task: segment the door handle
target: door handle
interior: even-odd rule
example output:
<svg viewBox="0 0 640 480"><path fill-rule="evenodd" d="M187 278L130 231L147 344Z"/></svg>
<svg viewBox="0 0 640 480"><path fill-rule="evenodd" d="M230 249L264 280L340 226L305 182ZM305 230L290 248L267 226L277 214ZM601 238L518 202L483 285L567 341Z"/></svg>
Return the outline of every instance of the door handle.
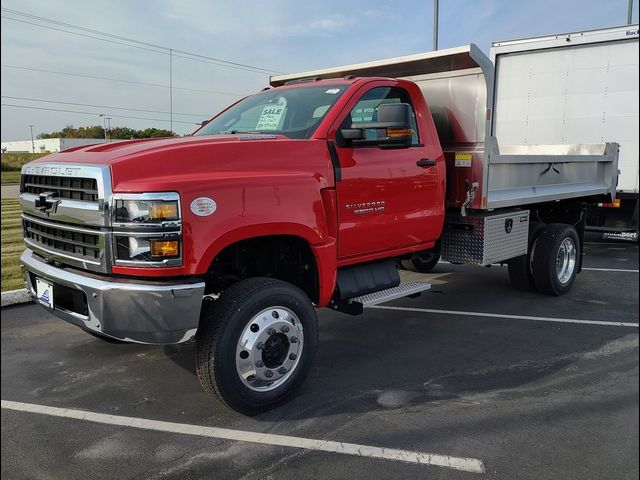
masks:
<svg viewBox="0 0 640 480"><path fill-rule="evenodd" d="M422 167L428 167L435 166L436 164L436 160L424 159L422 159L416 162L417 166Z"/></svg>

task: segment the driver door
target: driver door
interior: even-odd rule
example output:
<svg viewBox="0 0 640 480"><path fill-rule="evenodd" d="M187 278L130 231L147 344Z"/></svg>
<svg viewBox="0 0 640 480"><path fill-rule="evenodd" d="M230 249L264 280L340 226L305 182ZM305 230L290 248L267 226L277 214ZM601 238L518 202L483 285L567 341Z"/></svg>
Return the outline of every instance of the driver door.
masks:
<svg viewBox="0 0 640 480"><path fill-rule="evenodd" d="M420 160L435 160L441 152L431 144L429 135L422 139L416 122L415 109L410 94L403 88L395 86L374 86L363 93L345 116L336 135L336 149L341 169L341 179L336 185L338 204L338 258L345 260L432 242L440 235L443 215L442 196L438 194L438 168L417 165ZM375 121L377 108L381 103L409 103L414 109L412 125L414 136L411 146L402 148L379 145L354 146L341 138L340 130Z"/></svg>

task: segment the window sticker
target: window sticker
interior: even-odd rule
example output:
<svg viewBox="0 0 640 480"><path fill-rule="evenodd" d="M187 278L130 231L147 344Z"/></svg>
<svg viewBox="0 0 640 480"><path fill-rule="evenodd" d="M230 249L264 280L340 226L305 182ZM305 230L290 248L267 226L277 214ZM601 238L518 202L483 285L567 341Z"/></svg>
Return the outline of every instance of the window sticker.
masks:
<svg viewBox="0 0 640 480"><path fill-rule="evenodd" d="M312 115L312 118L319 118L321 117L327 112L331 105L325 105L323 106L317 107L314 111Z"/></svg>
<svg viewBox="0 0 640 480"><path fill-rule="evenodd" d="M284 118L286 112L286 108L285 106L274 104L276 105L266 105L263 109L255 129L259 131L264 130L268 131L273 130L278 130Z"/></svg>

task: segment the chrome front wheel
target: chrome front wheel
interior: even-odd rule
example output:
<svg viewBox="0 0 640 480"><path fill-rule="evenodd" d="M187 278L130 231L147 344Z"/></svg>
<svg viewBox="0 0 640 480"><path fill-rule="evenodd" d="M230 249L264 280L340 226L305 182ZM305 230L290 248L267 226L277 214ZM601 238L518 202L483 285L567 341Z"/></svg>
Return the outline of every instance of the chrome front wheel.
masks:
<svg viewBox="0 0 640 480"><path fill-rule="evenodd" d="M223 292L217 300L204 302L198 332L196 336L196 369L200 382L206 391L216 396L229 407L239 412L251 415L269 410L289 397L304 379L312 363L318 340L318 330L316 313L311 301L303 291L294 285L272 278L249 278L238 282Z"/></svg>

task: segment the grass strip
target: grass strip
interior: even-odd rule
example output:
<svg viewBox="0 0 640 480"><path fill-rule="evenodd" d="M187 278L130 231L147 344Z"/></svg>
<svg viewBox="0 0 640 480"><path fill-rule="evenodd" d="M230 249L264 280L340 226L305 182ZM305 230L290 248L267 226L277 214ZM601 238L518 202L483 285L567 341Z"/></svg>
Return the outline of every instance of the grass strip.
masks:
<svg viewBox="0 0 640 480"><path fill-rule="evenodd" d="M19 184L20 182L20 171L2 171L0 172L1 180L1 184L4 185L15 184Z"/></svg>
<svg viewBox="0 0 640 480"><path fill-rule="evenodd" d="M1 237L1 291L7 291L25 287L19 261L20 256L24 250L23 235L20 216L21 212L17 199L1 199L1 227L0 231Z"/></svg>

